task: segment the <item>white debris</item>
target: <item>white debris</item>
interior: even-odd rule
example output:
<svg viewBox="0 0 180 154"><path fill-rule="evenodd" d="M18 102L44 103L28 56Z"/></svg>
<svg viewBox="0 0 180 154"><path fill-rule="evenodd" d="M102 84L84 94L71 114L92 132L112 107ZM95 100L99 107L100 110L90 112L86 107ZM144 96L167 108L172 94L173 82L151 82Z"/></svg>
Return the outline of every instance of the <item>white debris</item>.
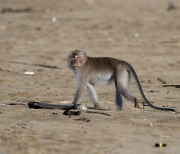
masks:
<svg viewBox="0 0 180 154"><path fill-rule="evenodd" d="M151 122L149 123L152 128L153 126L153 124Z"/></svg>
<svg viewBox="0 0 180 154"><path fill-rule="evenodd" d="M27 71L23 73L26 75L34 75L34 72L30 71Z"/></svg>
<svg viewBox="0 0 180 154"><path fill-rule="evenodd" d="M56 22L57 20L57 18L56 17L52 17L52 22Z"/></svg>
<svg viewBox="0 0 180 154"><path fill-rule="evenodd" d="M136 39L137 38L139 37L139 33L135 33L134 35Z"/></svg>

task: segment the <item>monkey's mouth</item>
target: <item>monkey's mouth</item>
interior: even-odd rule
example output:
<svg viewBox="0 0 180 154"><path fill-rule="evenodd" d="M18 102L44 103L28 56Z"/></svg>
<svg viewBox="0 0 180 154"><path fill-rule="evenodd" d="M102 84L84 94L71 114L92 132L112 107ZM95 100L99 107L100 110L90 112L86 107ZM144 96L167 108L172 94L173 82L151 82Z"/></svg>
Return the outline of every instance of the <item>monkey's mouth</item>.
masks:
<svg viewBox="0 0 180 154"><path fill-rule="evenodd" d="M74 63L72 63L72 67L73 69L77 69L79 66L78 64Z"/></svg>
<svg viewBox="0 0 180 154"><path fill-rule="evenodd" d="M79 67L77 66L73 66L73 69L77 69Z"/></svg>

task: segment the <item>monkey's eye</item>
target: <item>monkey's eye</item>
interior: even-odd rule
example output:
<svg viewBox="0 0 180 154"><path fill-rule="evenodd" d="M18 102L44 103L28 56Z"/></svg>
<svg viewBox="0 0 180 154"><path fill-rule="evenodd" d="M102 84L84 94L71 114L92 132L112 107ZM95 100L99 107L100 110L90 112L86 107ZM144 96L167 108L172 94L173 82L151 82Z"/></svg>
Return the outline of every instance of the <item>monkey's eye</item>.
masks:
<svg viewBox="0 0 180 154"><path fill-rule="evenodd" d="M79 57L80 56L75 56L75 59L78 59Z"/></svg>

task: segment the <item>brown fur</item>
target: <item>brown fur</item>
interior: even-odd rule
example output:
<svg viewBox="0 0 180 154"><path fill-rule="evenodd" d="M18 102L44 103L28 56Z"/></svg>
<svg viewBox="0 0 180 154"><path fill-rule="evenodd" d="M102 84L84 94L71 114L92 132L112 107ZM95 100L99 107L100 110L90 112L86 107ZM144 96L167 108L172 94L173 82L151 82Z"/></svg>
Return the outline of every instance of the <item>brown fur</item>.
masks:
<svg viewBox="0 0 180 154"><path fill-rule="evenodd" d="M109 57L91 57L87 56L85 52L80 50L74 50L69 53L68 57L68 61L69 67L73 70L75 77L77 81L77 88L74 99L73 103L75 105L80 102L80 99L82 95L87 86L87 88L89 96L93 103L95 108L98 109L99 107L98 100L96 92L94 88L94 85L99 84L109 84L113 82L113 80L116 88L116 97L115 101L117 109L122 109L122 95L127 99L135 104L135 107L140 108L142 108L142 102L139 101L136 97L132 96L128 89L128 85L130 77L130 74L132 74L135 80L141 95L145 103L151 107L155 109L162 110L175 111L174 109L170 108L164 108L155 106L148 101L144 94L135 70L133 68L128 62Z"/></svg>

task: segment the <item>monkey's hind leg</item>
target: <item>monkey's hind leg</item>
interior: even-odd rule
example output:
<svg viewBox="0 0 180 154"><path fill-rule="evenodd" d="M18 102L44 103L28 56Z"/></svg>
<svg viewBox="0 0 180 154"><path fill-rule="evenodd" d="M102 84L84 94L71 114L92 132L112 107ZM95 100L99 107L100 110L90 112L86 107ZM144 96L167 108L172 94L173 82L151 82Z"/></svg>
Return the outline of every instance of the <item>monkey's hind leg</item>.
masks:
<svg viewBox="0 0 180 154"><path fill-rule="evenodd" d="M91 101L93 102L94 108L95 110L99 110L98 98L95 90L94 86L90 84L88 84L87 87L87 91Z"/></svg>
<svg viewBox="0 0 180 154"><path fill-rule="evenodd" d="M143 107L142 102L132 95L128 89L129 85L130 75L130 73L125 70L124 69L121 73L121 76L120 74L118 80L120 87L119 85L120 89L120 93L128 100L133 103L134 103L136 108L143 109Z"/></svg>
<svg viewBox="0 0 180 154"><path fill-rule="evenodd" d="M121 90L122 95L128 100L133 103L134 103L136 108L143 109L144 108L143 105L142 101L141 101L135 97L133 96L132 95L127 89L122 89L124 90Z"/></svg>
<svg viewBox="0 0 180 154"><path fill-rule="evenodd" d="M117 88L116 89L116 94L115 92L116 98L115 96L116 109L118 110L122 110L123 102L120 90Z"/></svg>

